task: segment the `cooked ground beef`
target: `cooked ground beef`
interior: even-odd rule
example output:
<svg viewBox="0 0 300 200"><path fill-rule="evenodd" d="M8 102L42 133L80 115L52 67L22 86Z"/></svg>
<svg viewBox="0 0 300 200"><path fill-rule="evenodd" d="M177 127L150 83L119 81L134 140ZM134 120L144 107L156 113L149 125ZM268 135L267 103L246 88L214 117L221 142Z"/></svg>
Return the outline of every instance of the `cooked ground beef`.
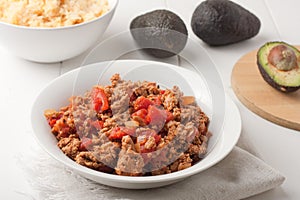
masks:
<svg viewBox="0 0 300 200"><path fill-rule="evenodd" d="M117 73L111 79L111 85L105 86L96 85L82 96L74 96L70 98L70 104L58 111L52 110L45 110L45 116L51 128L51 131L57 139L59 148L69 157L81 165L100 171L119 175L136 176L159 175L174 172L188 168L202 159L206 153L207 144L210 136L208 129L209 119L196 103L194 97L184 96L180 89L176 86L171 89L160 89L156 83L144 81L140 82L123 81Z"/></svg>

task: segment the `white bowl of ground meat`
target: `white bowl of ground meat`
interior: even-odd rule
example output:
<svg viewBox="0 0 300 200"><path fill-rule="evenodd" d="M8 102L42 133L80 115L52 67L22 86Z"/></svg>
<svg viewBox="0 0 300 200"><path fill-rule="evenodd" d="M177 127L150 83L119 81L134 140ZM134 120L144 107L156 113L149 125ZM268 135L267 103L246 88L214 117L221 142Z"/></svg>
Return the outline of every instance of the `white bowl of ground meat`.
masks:
<svg viewBox="0 0 300 200"><path fill-rule="evenodd" d="M88 0L66 1L57 0L45 1L39 0L33 1L19 0L21 1L0 0L0 28L1 32L0 39L0 45L15 55L24 59L32 61L45 63L58 62L77 56L85 51L94 44L101 37L108 26L112 18L119 0L102 0L96 1Z"/></svg>
<svg viewBox="0 0 300 200"><path fill-rule="evenodd" d="M106 185L123 188L138 189L158 187L176 182L207 169L221 160L230 152L237 141L241 128L239 112L231 100L225 95L225 111L223 127L219 130L210 126L212 120L219 120L211 99L212 94L202 77L195 73L172 65L157 62L128 60L124 61L105 62L88 65L70 72L54 80L45 87L37 97L32 108L31 119L35 137L44 149L53 157L84 177ZM172 80L165 76L166 72Z"/></svg>

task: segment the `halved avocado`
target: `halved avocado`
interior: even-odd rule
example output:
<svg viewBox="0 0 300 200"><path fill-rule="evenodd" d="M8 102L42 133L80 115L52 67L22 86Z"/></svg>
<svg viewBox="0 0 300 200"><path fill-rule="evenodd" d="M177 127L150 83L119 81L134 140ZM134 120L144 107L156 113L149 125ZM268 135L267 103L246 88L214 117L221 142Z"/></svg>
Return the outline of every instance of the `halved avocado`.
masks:
<svg viewBox="0 0 300 200"><path fill-rule="evenodd" d="M296 91L296 90L300 89L300 51L295 47L284 42L268 42L259 49L257 53L257 64L260 72L265 81L273 87L278 90L285 93L292 92Z"/></svg>

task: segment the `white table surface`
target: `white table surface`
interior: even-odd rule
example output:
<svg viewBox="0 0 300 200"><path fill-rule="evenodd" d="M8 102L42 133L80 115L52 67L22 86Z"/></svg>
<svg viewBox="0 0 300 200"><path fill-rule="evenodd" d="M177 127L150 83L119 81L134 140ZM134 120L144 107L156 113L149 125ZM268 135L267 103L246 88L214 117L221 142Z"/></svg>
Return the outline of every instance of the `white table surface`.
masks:
<svg viewBox="0 0 300 200"><path fill-rule="evenodd" d="M257 200L262 199L267 200L300 199L300 135L299 131L287 129L269 122L254 114L242 105L235 97L230 85L231 71L234 64L243 54L259 47L267 41L281 40L293 44L300 44L300 17L299 12L300 0L233 0L254 13L261 19L262 26L258 35L252 39L232 45L221 47L209 47L195 37L190 28L190 19L193 11L200 0L190 0L186 1L180 0L121 0L112 22L102 39L102 40L123 31L128 31L129 23L135 16L157 8L167 8L177 13L185 21L191 38L196 40L201 46L205 48L210 56L214 61L221 75L226 90L232 97L238 106L242 117L243 128L241 137L248 142L246 146L248 150L282 173L287 179L281 187L250 198L248 200ZM30 189L21 170L18 160L18 155L26 156L25 147L38 145L30 139L31 135L30 118L30 108L37 93L50 81L64 73L79 66L87 53L70 60L59 63L47 64L32 63L16 57L2 48L0 43L0 118L2 127L1 136L0 154L2 161L0 173L0 199L5 200L28 199L21 193L27 193ZM178 64L176 57L163 61ZM295 112L300 112L300 108L295 108Z"/></svg>

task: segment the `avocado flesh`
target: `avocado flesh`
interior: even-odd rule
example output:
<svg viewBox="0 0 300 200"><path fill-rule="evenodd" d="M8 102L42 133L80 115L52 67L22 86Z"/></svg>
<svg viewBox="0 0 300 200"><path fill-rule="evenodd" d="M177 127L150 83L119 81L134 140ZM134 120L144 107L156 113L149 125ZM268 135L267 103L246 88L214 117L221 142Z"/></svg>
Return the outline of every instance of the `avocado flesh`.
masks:
<svg viewBox="0 0 300 200"><path fill-rule="evenodd" d="M132 35L134 39L141 48L147 53L159 58L165 58L173 56L181 52L185 46L187 42L188 34L187 29L183 21L179 16L172 12L167 10L155 10L139 16L138 16L132 20L130 26L130 30Z"/></svg>
<svg viewBox="0 0 300 200"><path fill-rule="evenodd" d="M260 71L265 81L267 82L273 87L283 92L292 92L298 90L300 87L300 54L299 50L292 46L286 43L282 42L269 42L262 46L259 50L257 54L257 63ZM270 63L268 59L269 54L272 49L278 45L285 45L289 47L289 48L293 50L297 58L297 67L296 65L293 69L286 71L280 70Z"/></svg>
<svg viewBox="0 0 300 200"><path fill-rule="evenodd" d="M231 1L225 0L206 0L199 4L199 5L195 10L192 16L191 24L193 32L202 40L206 43L212 46L218 46L231 44L239 42L253 37L258 34L261 24L259 19L253 14L241 6Z"/></svg>

